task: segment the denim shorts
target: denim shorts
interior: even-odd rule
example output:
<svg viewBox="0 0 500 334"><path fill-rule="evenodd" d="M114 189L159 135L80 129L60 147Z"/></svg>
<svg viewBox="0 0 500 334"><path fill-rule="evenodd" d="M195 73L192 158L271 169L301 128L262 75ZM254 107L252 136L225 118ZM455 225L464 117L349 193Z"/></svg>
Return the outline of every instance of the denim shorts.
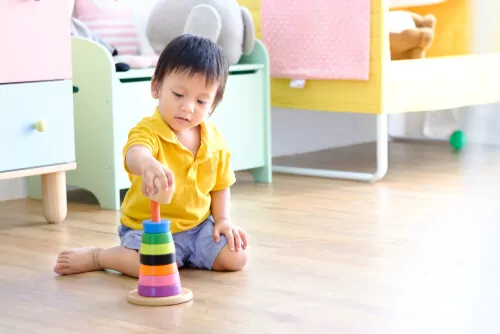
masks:
<svg viewBox="0 0 500 334"><path fill-rule="evenodd" d="M220 252L227 243L227 239L224 235L220 234L220 240L217 244L213 238L214 221L211 215L205 221L192 229L185 231L173 234L176 253L176 260L178 268L186 267L211 270L216 258ZM140 250L143 230L135 230L121 224L118 228L118 233L122 246L134 250Z"/></svg>

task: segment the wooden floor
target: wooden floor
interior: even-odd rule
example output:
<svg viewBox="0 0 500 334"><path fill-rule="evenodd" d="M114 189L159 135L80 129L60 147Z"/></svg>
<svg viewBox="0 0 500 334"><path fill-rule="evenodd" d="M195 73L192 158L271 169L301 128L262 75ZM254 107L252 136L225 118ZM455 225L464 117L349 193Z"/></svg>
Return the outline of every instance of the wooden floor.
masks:
<svg viewBox="0 0 500 334"><path fill-rule="evenodd" d="M244 174L233 190L234 218L251 236L251 264L245 272L227 274L188 270L181 270L183 284L193 290L195 298L191 303L165 308L143 308L128 304L125 299L128 292L136 287L137 281L117 274L101 272L57 278L52 269L57 253L63 249L90 244L103 247L114 246L118 241L116 230L118 213L102 210L91 204L71 203L67 221L59 225L44 224L39 201L22 200L0 203L0 309L0 333L279 333L341 333L392 334L425 333L482 334L499 333L500 291L500 200L500 149L475 148L460 154L452 153L447 145L391 144L388 176L379 183L371 184L282 175L275 175L273 185L254 185ZM365 171L372 170L374 164L373 145L355 147L318 153L295 159L297 163L326 167L330 164ZM279 163L290 163L291 159L283 158Z"/></svg>

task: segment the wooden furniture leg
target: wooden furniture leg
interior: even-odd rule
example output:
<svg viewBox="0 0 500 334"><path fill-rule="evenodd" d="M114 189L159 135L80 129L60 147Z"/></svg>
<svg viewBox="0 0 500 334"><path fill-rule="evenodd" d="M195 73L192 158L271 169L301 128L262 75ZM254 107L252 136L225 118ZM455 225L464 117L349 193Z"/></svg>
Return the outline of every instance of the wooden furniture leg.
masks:
<svg viewBox="0 0 500 334"><path fill-rule="evenodd" d="M66 218L67 212L66 174L66 171L60 171L58 172L50 173L41 175L43 203L43 210L44 216L49 223L60 223Z"/></svg>

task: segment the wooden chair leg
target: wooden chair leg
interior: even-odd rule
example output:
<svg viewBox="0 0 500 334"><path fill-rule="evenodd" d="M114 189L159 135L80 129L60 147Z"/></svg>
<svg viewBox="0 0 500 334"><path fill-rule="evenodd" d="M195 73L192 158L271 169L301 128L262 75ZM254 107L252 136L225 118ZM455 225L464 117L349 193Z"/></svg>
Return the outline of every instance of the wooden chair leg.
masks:
<svg viewBox="0 0 500 334"><path fill-rule="evenodd" d="M66 174L64 170L60 172L50 173L41 175L43 203L43 212L44 216L49 223L60 223L66 218L67 212L67 203L66 180Z"/></svg>

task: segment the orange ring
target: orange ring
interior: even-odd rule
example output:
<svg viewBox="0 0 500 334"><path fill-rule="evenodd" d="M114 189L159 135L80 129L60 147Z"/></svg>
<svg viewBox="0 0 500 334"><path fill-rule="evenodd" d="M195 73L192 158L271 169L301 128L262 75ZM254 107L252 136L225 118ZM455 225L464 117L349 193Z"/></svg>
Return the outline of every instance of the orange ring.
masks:
<svg viewBox="0 0 500 334"><path fill-rule="evenodd" d="M140 273L141 275L152 276L165 276L174 274L178 272L177 262L174 262L174 263L166 265L155 266L151 266L140 264Z"/></svg>

